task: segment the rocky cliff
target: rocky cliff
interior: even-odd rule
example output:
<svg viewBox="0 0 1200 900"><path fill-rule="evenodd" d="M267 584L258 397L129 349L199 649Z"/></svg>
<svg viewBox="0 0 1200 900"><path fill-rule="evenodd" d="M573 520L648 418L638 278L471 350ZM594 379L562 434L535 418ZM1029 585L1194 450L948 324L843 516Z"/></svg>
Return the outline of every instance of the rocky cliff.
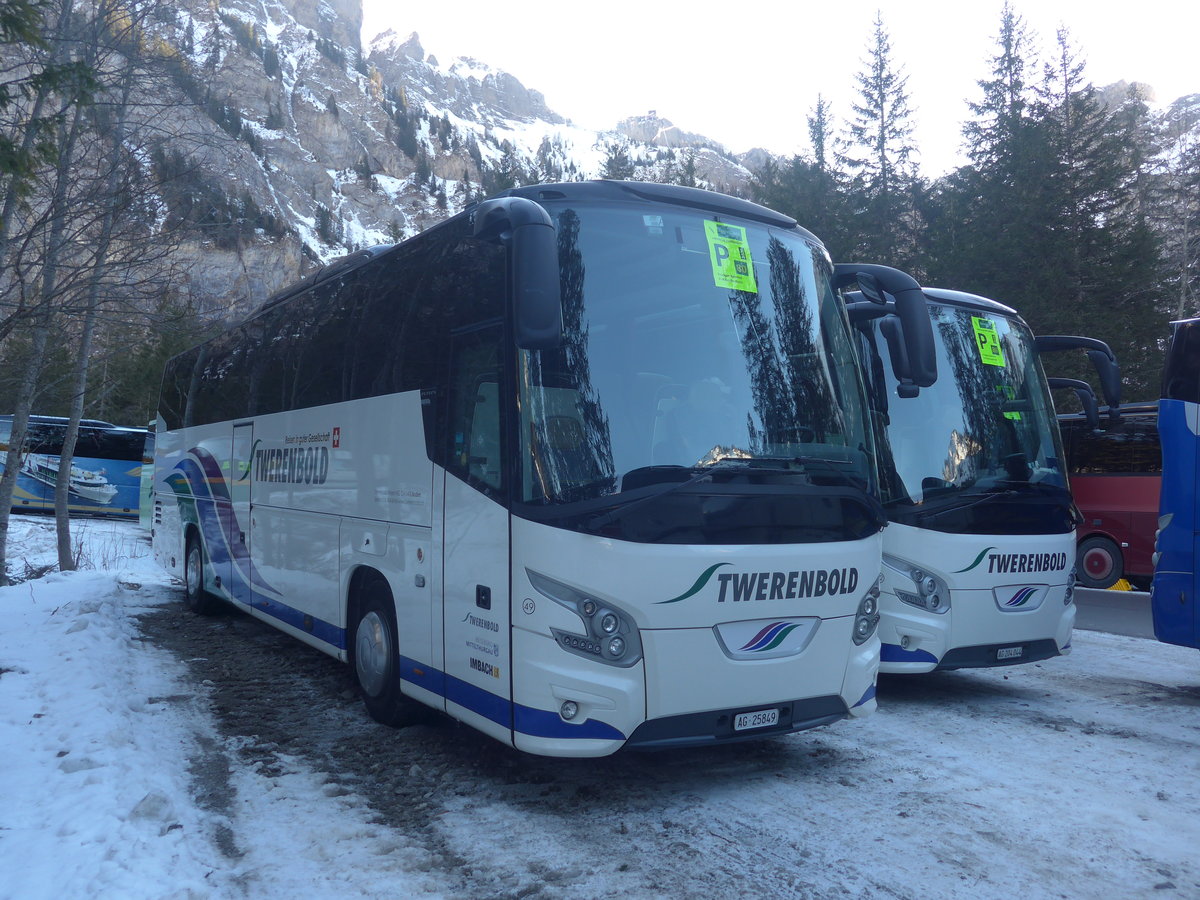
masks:
<svg viewBox="0 0 1200 900"><path fill-rule="evenodd" d="M182 246L186 288L206 305L242 311L314 265L360 247L404 239L464 207L471 199L518 183L602 177L607 159L619 151L632 167L632 177L661 180L686 176L700 185L744 194L750 175L745 165L713 142L652 116L631 118L604 134L580 129L547 107L543 96L508 74L466 57L442 62L424 52L417 34L384 33L363 48L360 44L361 0L222 0L221 4L185 0L170 17L153 25L172 62L176 138L164 152L192 182L185 196L225 197L229 201ZM178 189L166 186L163 199L171 206Z"/></svg>

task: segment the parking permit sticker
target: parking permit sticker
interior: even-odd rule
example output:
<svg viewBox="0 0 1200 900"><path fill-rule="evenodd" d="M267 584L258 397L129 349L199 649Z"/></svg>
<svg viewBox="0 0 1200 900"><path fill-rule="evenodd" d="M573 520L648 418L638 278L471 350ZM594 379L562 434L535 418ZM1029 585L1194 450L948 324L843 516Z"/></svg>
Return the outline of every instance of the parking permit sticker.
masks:
<svg viewBox="0 0 1200 900"><path fill-rule="evenodd" d="M1006 365L995 322L986 318L972 316L972 323L978 351L983 364L1002 367Z"/></svg>
<svg viewBox="0 0 1200 900"><path fill-rule="evenodd" d="M705 220L705 232L709 247L715 286L752 293L758 293L745 228Z"/></svg>

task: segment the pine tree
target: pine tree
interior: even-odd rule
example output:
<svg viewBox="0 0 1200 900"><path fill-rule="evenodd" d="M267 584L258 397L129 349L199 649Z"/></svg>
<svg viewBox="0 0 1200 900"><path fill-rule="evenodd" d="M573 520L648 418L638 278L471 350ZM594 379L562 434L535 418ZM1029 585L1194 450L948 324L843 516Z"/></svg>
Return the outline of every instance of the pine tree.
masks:
<svg viewBox="0 0 1200 900"><path fill-rule="evenodd" d="M697 161L697 151L693 148L688 148L683 157L678 173L678 185L690 187L698 187Z"/></svg>
<svg viewBox="0 0 1200 900"><path fill-rule="evenodd" d="M848 124L848 147L842 159L852 175L852 190L864 212L852 252L859 259L884 261L907 269L915 265L918 224L913 198L917 182L915 159L917 149L912 140L913 123L907 90L907 76L893 64L891 45L881 15L877 13L872 40L863 70L856 75L859 99L852 107L855 116Z"/></svg>
<svg viewBox="0 0 1200 900"><path fill-rule="evenodd" d="M1132 97L1110 109L1084 76L1084 65L1064 29L1059 29L1053 63L1046 66L1036 111L1054 166L1044 192L1056 227L1041 252L1050 258L1056 284L1056 303L1044 305L1035 313L1047 330L1079 329L1108 341L1120 356L1127 382L1149 392L1158 366L1154 339L1162 333L1165 322L1155 313L1160 301L1160 250L1137 192L1144 160L1140 150L1147 111L1143 102Z"/></svg>
<svg viewBox="0 0 1200 900"><path fill-rule="evenodd" d="M1044 261L1035 258L1051 224L1042 214L1046 204L1043 196L1050 158L1045 132L1037 127L1031 112L1036 96L1026 77L1026 68L1036 64L1035 47L1022 19L1007 2L1003 7L990 76L978 82L983 98L969 103L973 117L962 129L972 163L945 181L938 190L936 217L953 230L936 233L929 283L947 284L1013 304L1026 293L1032 271L1042 272Z"/></svg>
<svg viewBox="0 0 1200 900"><path fill-rule="evenodd" d="M623 143L613 142L606 145L606 156L602 166L601 175L604 179L621 180L629 180L633 178L635 168L627 147Z"/></svg>

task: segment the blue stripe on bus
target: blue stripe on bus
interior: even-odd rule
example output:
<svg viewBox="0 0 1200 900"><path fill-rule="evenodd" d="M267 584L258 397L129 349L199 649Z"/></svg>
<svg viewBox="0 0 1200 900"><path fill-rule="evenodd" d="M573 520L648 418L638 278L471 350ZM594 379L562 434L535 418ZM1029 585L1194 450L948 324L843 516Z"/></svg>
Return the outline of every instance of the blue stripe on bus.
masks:
<svg viewBox="0 0 1200 900"><path fill-rule="evenodd" d="M908 662L937 663L939 659L927 651L921 650L906 650L898 645L883 643L881 647L880 660L886 662Z"/></svg>
<svg viewBox="0 0 1200 900"><path fill-rule="evenodd" d="M401 678L419 687L441 696L445 696L445 674L439 670L407 657L400 656L400 674Z"/></svg>
<svg viewBox="0 0 1200 900"><path fill-rule="evenodd" d="M346 630L281 602L277 600L269 599L258 593L253 593L253 608L299 630L312 635L322 641L340 650L346 649Z"/></svg>
<svg viewBox="0 0 1200 900"><path fill-rule="evenodd" d="M535 737L616 740L626 740L626 736L609 724L599 721L589 719L580 724L573 724L566 722L555 712L514 704L516 731Z"/></svg>
<svg viewBox="0 0 1200 900"><path fill-rule="evenodd" d="M579 724L564 722L556 711L544 710L517 704L477 686L406 657L400 657L401 677L412 684L439 695L502 726L533 737L578 739L626 740L626 735L607 723L589 719Z"/></svg>
<svg viewBox="0 0 1200 900"><path fill-rule="evenodd" d="M450 675L445 675L446 690L444 695L448 702L452 702L464 707L506 728L512 728L512 703L506 699L477 686Z"/></svg>
<svg viewBox="0 0 1200 900"><path fill-rule="evenodd" d="M856 704L855 702L853 709L863 705L876 697L876 686L873 682L872 684Z"/></svg>

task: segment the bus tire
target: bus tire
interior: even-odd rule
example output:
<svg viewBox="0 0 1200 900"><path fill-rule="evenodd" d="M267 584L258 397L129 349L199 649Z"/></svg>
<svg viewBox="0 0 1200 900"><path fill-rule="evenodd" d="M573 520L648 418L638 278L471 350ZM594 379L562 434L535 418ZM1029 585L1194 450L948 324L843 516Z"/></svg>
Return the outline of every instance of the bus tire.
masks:
<svg viewBox="0 0 1200 900"><path fill-rule="evenodd" d="M369 578L361 585L348 647L348 660L354 675L360 695L369 714L375 721L390 727L398 727L415 722L413 701L401 695L398 638L394 605L390 589L383 577L375 576Z"/></svg>
<svg viewBox="0 0 1200 900"><path fill-rule="evenodd" d="M193 533L188 536L186 544L184 572L185 593L184 604L192 612L199 615L210 615L216 612L220 605L220 600L204 589L204 564L202 547L199 538Z"/></svg>
<svg viewBox="0 0 1200 900"><path fill-rule="evenodd" d="M1118 546L1111 539L1101 536L1092 536L1081 542L1077 550L1077 576L1079 584L1089 588L1108 589L1123 577L1123 556Z"/></svg>

